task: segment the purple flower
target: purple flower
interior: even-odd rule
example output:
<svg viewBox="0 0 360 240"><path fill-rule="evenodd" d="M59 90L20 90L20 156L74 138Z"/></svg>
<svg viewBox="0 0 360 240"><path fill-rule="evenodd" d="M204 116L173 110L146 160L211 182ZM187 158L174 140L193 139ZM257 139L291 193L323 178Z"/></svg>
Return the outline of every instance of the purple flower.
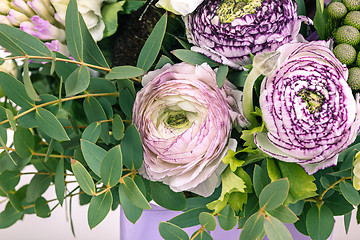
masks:
<svg viewBox="0 0 360 240"><path fill-rule="evenodd" d="M197 46L190 48L197 52L202 53L217 62L239 69L243 66L251 63L250 58L250 53L256 55L257 53L274 51L281 45L289 42L295 39L299 32L301 23L304 19L297 16L296 7L292 0L277 1L269 0L259 0L241 1L227 0L223 1L219 0L209 0L203 2L194 12L184 18L188 38L189 42Z"/></svg>
<svg viewBox="0 0 360 240"><path fill-rule="evenodd" d="M282 46L276 51L281 52L276 70L271 74L265 77L261 85L260 98L260 105L267 132L255 134L255 142L259 148L269 155L283 161L299 163L310 175L321 169L331 166L336 165L339 153L355 140L360 124L359 115L360 111L359 100L355 101L351 90L346 82L348 74L347 68L336 59L329 47L329 42L321 41L306 43L289 43Z"/></svg>
<svg viewBox="0 0 360 240"><path fill-rule="evenodd" d="M27 22L22 22L20 25L20 29L27 33L32 35L42 40L51 40L56 39L62 42L65 41L65 31L52 25L49 21L45 20L40 17L36 15L32 17L31 18L31 22L25 21Z"/></svg>
<svg viewBox="0 0 360 240"><path fill-rule="evenodd" d="M230 149L235 150L237 141L228 138L233 125L239 124L243 126L247 124L240 110L242 108L240 99L236 100L235 96L243 96L228 80L220 90L216 84L216 73L206 64L195 66L185 63L172 65L168 64L162 68L149 73L143 77L144 88L137 93L133 111L133 122L137 127L143 142L144 154L143 165L139 171L144 177L154 181L160 181L169 185L172 190L177 192L184 191L191 191L203 196L209 196L220 183L219 176L226 166L221 161Z"/></svg>

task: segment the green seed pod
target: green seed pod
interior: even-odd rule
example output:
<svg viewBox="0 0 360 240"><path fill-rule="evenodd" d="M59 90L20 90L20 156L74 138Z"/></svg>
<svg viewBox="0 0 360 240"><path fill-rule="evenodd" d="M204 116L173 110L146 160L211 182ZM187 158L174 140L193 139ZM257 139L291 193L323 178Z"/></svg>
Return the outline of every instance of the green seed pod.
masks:
<svg viewBox="0 0 360 240"><path fill-rule="evenodd" d="M332 2L328 5L327 10L330 18L336 19L340 19L344 17L347 13L347 9L345 5L343 3L339 2Z"/></svg>
<svg viewBox="0 0 360 240"><path fill-rule="evenodd" d="M360 90L360 68L358 67L354 67L350 69L349 70L349 74L347 82L352 90Z"/></svg>
<svg viewBox="0 0 360 240"><path fill-rule="evenodd" d="M345 43L355 46L360 42L360 32L355 27L347 25L344 25L337 29L335 33L335 40L337 44Z"/></svg>
<svg viewBox="0 0 360 240"><path fill-rule="evenodd" d="M347 25L353 26L354 27L358 29L359 31L360 29L360 11L351 11L353 12L349 12L346 16L344 20L344 24Z"/></svg>
<svg viewBox="0 0 360 240"><path fill-rule="evenodd" d="M345 5L349 12L350 11L355 11L360 10L360 0L343 0L344 5Z"/></svg>
<svg viewBox="0 0 360 240"><path fill-rule="evenodd" d="M356 51L354 47L348 44L344 43L336 46L333 51L335 56L339 59L340 62L347 65L352 64L354 61L355 63L356 55Z"/></svg>

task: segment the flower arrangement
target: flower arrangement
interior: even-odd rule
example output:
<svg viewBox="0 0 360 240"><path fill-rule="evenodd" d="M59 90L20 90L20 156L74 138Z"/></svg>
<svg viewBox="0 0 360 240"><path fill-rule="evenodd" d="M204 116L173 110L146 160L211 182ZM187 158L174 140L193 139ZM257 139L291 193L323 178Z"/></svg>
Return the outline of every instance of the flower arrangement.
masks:
<svg viewBox="0 0 360 240"><path fill-rule="evenodd" d="M136 223L144 209L151 209L151 203L180 213L177 217L159 223L160 234L165 239L212 239L208 232L220 227L225 230L237 228L241 240L264 239L293 239L284 223L292 223L303 234L313 239L328 239L333 229L335 216L344 216L345 226L349 225L352 210L360 204L360 158L359 154L360 100L358 92L360 59L359 50L360 2L355 0L329 1L210 0L206 1L160 0L155 4L134 0L99 0L87 2L79 0L0 0L1 87L0 130L1 157L0 162L0 203L7 205L0 214L0 228L10 227L27 214L48 218L53 210L79 194L81 205L89 204L88 223L90 228L96 227L110 211L121 207L130 222ZM143 32L131 32L132 39L114 45L115 36L130 34L117 28L119 16L137 13L137 20L150 32L145 39L139 37ZM141 50L136 53L136 63L115 65L126 49L135 52L132 43L141 44ZM45 199L42 194L49 188L55 188L56 199ZM34 175L29 183L19 187L20 178L26 174ZM182 228L198 226L190 238ZM14 131L13 144L7 145L8 130ZM77 186L70 189L68 179L76 179ZM25 170L32 165L37 171L29 173ZM155 17L147 18L150 11ZM119 51L118 45L126 46Z"/></svg>

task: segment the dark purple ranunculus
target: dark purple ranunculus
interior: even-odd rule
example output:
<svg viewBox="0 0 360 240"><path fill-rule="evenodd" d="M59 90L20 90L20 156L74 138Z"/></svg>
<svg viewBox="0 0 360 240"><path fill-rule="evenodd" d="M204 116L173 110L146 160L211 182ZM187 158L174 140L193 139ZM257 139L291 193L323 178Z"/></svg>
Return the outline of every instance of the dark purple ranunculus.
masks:
<svg viewBox="0 0 360 240"><path fill-rule="evenodd" d="M259 100L263 118L267 132L263 132L255 134L255 142L260 149L271 156L283 161L299 163L310 175L329 166L336 165L339 153L345 149L354 141L360 126L360 110L359 99L355 100L351 90L346 81L348 76L348 70L334 55L329 48L329 42L320 41L305 43L289 43L282 46L276 51L280 53L275 70L264 78L261 87Z"/></svg>
<svg viewBox="0 0 360 240"><path fill-rule="evenodd" d="M307 18L297 16L296 5L292 0L275 1L271 0L209 0L204 2L191 14L187 15L184 19L187 30L187 35L189 42L195 45L191 50L201 53L209 57L215 61L240 70L244 65L250 64L250 53L255 55L258 53L275 51L278 47L295 39L298 35L302 21Z"/></svg>

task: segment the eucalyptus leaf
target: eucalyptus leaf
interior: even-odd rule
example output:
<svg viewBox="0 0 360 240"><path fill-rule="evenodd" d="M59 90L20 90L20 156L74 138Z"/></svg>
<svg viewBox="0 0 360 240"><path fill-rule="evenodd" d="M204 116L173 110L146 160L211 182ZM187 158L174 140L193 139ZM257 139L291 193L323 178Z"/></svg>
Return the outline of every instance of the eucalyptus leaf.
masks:
<svg viewBox="0 0 360 240"><path fill-rule="evenodd" d="M117 140L121 140L124 136L124 124L122 118L117 114L116 114L113 119L112 129L112 133L113 137Z"/></svg>
<svg viewBox="0 0 360 240"><path fill-rule="evenodd" d="M265 232L269 239L283 240L291 240L293 239L292 236L289 231L278 219L271 216L268 216L270 217L264 219L264 224Z"/></svg>
<svg viewBox="0 0 360 240"><path fill-rule="evenodd" d="M334 221L333 213L331 211L326 205L313 205L309 210L306 216L306 224L307 230L311 239L316 240L326 240L330 236L332 231L333 231Z"/></svg>
<svg viewBox="0 0 360 240"><path fill-rule="evenodd" d="M26 195L26 201L30 203L33 202L43 194L49 187L52 180L52 177L49 175L44 174L46 175L35 175L31 180L27 188Z"/></svg>
<svg viewBox="0 0 360 240"><path fill-rule="evenodd" d="M287 197L289 189L289 181L286 179L281 179L274 181L266 186L261 192L259 198L259 202L260 208L265 208L265 210L272 210L278 207L284 202Z"/></svg>
<svg viewBox="0 0 360 240"><path fill-rule="evenodd" d="M24 210L23 206L22 205L20 198L16 195L12 193L8 193L7 196L9 199L9 201L14 208L19 212L23 212Z"/></svg>
<svg viewBox="0 0 360 240"><path fill-rule="evenodd" d="M70 140L64 128L61 124L59 120L49 111L43 108L37 108L36 111L35 118L38 124L39 129L49 136L50 137L58 141L65 141Z"/></svg>
<svg viewBox="0 0 360 240"><path fill-rule="evenodd" d="M183 210L186 208L186 199L183 193L181 192L173 192L169 187L169 186L164 184L160 182L150 182L151 194L151 196L156 203L163 207L167 209L176 211Z"/></svg>
<svg viewBox="0 0 360 240"><path fill-rule="evenodd" d="M220 65L217 71L216 76L216 82L219 88L222 88L223 84L225 83L226 77L228 73L229 69L227 65Z"/></svg>
<svg viewBox="0 0 360 240"><path fill-rule="evenodd" d="M65 86L66 96L70 96L75 95L82 92L87 89L90 83L90 74L88 69L84 66L80 66L80 67L75 69L68 77L65 82Z"/></svg>
<svg viewBox="0 0 360 240"><path fill-rule="evenodd" d="M350 203L355 206L358 206L360 203L360 196L358 191L354 188L352 184L346 181L343 181L339 183L340 190L346 200Z"/></svg>
<svg viewBox="0 0 360 240"><path fill-rule="evenodd" d="M67 46L69 50L71 55L77 60L82 61L83 59L83 37L81 33L81 28L80 19L81 15L78 12L78 8L76 0L70 0L68 6L67 6L65 22L65 29L67 42Z"/></svg>
<svg viewBox="0 0 360 240"><path fill-rule="evenodd" d="M20 180L20 172L18 171L5 171L1 173L0 174L0 190L4 191L5 192L9 192L15 188L19 182Z"/></svg>
<svg viewBox="0 0 360 240"><path fill-rule="evenodd" d="M14 116L11 110L9 109L5 109L6 114L7 118L8 119L12 129L15 131L17 130L16 122L14 118Z"/></svg>
<svg viewBox="0 0 360 240"><path fill-rule="evenodd" d="M97 122L94 122L92 123L86 127L82 135L81 139L83 139L93 143L96 143L99 137L100 137L101 129L101 124Z"/></svg>
<svg viewBox="0 0 360 240"><path fill-rule="evenodd" d="M200 65L204 63L205 62L209 64L211 68L212 67L218 67L219 65L219 64L213 61L204 55L190 50L182 49L176 49L178 50L173 50L172 53L173 54L178 58L183 61L189 63L193 65Z"/></svg>
<svg viewBox="0 0 360 240"><path fill-rule="evenodd" d="M130 222L135 223L140 217L142 215L143 209L138 207L134 205L130 199L129 200L124 190L124 188L119 187L119 196L122 209L123 210L126 217Z"/></svg>
<svg viewBox="0 0 360 240"><path fill-rule="evenodd" d="M153 30L142 48L137 61L137 67L142 69L147 72L151 67L155 61L160 50L165 33L167 24L168 16L166 12L160 19L155 26Z"/></svg>
<svg viewBox="0 0 360 240"><path fill-rule="evenodd" d="M145 197L135 183L133 179L129 177L125 177L121 183L120 186L120 188L122 188L127 197L133 204L139 208L144 209L151 209L151 207Z"/></svg>
<svg viewBox="0 0 360 240"><path fill-rule="evenodd" d="M95 185L90 175L85 168L81 163L75 160L72 160L71 163L71 167L76 179L78 183L81 188L86 194L91 195L95 194Z"/></svg>
<svg viewBox="0 0 360 240"><path fill-rule="evenodd" d="M264 187L270 183L270 179L269 178L265 172L259 165L255 165L254 171L253 178L254 189L257 196L259 197L260 193Z"/></svg>
<svg viewBox="0 0 360 240"><path fill-rule="evenodd" d="M240 240L256 240L261 235L264 230L264 215L259 212L257 212L252 215L249 218L245 223L241 232L240 236Z"/></svg>
<svg viewBox="0 0 360 240"><path fill-rule="evenodd" d="M199 216L199 220L202 227L209 231L214 231L216 228L217 222L216 224L216 219L211 213L205 212L201 212Z"/></svg>
<svg viewBox="0 0 360 240"><path fill-rule="evenodd" d="M64 198L65 188L64 163L64 159L60 159L56 169L55 180L54 179L55 185L55 190L57 198L61 206L63 204Z"/></svg>
<svg viewBox="0 0 360 240"><path fill-rule="evenodd" d="M273 210L268 211L270 215L276 218L285 223L295 223L298 219L295 213L287 207L283 205L280 205L279 207Z"/></svg>
<svg viewBox="0 0 360 240"><path fill-rule="evenodd" d="M111 191L106 191L106 192L98 196L94 196L91 201L89 206L88 213L88 222L90 229L92 229L97 226L100 222L102 222L107 215L110 210L113 201L113 197L112 196Z"/></svg>
<svg viewBox="0 0 360 240"><path fill-rule="evenodd" d="M218 218L219 224L223 230L230 230L234 228L238 221L238 219L235 215L235 213L233 209L228 205L226 205L220 212L217 216Z"/></svg>
<svg viewBox="0 0 360 240"><path fill-rule="evenodd" d="M36 215L42 218L46 218L50 217L51 212L48 204L45 198L41 197L39 197L35 202L35 211Z"/></svg>
<svg viewBox="0 0 360 240"><path fill-rule="evenodd" d="M21 158L26 158L31 156L33 151L34 151L35 145L35 141L34 137L29 129L25 128L23 128L19 126L15 132L14 135L14 144L16 152Z"/></svg>
<svg viewBox="0 0 360 240"><path fill-rule="evenodd" d="M179 227L171 223L167 222L160 222L159 229L160 235L166 240L171 240L175 239L182 240L188 240L189 238L189 237L186 232Z"/></svg>
<svg viewBox="0 0 360 240"><path fill-rule="evenodd" d="M114 187L119 181L122 175L122 155L120 145L116 145L106 153L102 161L100 169L100 175L103 182L106 186L110 187Z"/></svg>
<svg viewBox="0 0 360 240"><path fill-rule="evenodd" d="M17 211L13 206L8 204L5 209L0 214L0 229L8 228L9 227L16 223L23 215L23 213Z"/></svg>
<svg viewBox="0 0 360 240"><path fill-rule="evenodd" d="M210 213L210 210L206 208L202 207L198 207L200 208L195 208L188 210L181 214L169 220L168 222L172 223L182 228L185 228L195 226L200 224L199 215L204 212Z"/></svg>
<svg viewBox="0 0 360 240"><path fill-rule="evenodd" d="M124 163L127 168L132 170L136 170L140 168L143 162L143 151L141 151L142 147L141 139L138 131L135 126L136 125L131 125L126 129L124 137L121 144L121 149L123 156Z"/></svg>
<svg viewBox="0 0 360 240"><path fill-rule="evenodd" d="M100 176L100 173L101 163L105 156L107 152L104 149L97 145L93 143L83 139L81 139L80 143L82 152L86 162L89 166L92 171L98 176Z"/></svg>
<svg viewBox="0 0 360 240"><path fill-rule="evenodd" d="M104 77L107 79L122 79L133 78L138 77L145 74L146 72L142 69L138 67L128 66L118 66L113 68L112 68L110 72Z"/></svg>
<svg viewBox="0 0 360 240"><path fill-rule="evenodd" d="M28 62L28 59L25 59L23 69L24 69L23 78L24 85L26 92L31 99L35 101L39 101L41 100L39 96L36 92L30 78Z"/></svg>

